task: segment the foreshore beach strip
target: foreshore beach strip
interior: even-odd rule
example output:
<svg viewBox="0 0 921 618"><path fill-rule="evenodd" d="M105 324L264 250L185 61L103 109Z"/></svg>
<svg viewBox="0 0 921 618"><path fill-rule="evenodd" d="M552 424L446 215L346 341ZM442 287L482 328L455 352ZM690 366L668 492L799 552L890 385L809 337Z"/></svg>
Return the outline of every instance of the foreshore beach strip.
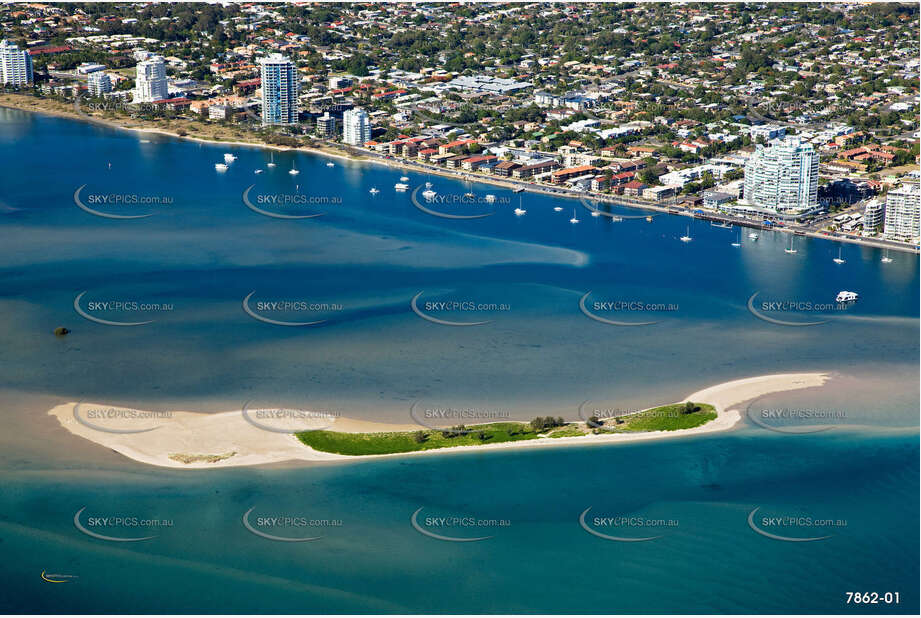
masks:
<svg viewBox="0 0 921 618"><path fill-rule="evenodd" d="M102 404L70 402L56 406L49 411L70 432L141 463L181 469L201 469L268 464L292 461L315 462L351 461L371 458L421 456L433 453L454 453L481 450L603 444L688 436L729 430L740 422L742 404L767 394L823 386L830 377L828 373L794 373L752 377L719 384L691 394L673 405L680 415L686 401L701 409L689 413L698 415L691 423L706 417L702 424L669 430L646 431L643 423L631 430L607 421L599 429L582 420L536 431L526 423L502 423L518 427L472 426L460 431L459 436L465 439L453 447L440 429L427 428L415 423L391 424L336 417L314 430L317 448L309 447L310 439L299 438L295 430L279 431L257 426L240 410L212 414L180 411L158 414L115 415L114 419L86 420L77 410L104 409ZM401 452L350 455L320 450L334 444L355 443L335 434L403 434L413 440L419 431L429 440L442 441L437 448L415 448ZM482 441L477 432L502 433L502 440ZM508 439L508 429L525 433L517 439ZM661 406L643 412L669 409ZM670 420L674 415L661 415ZM625 416L625 424L632 422ZM642 412L635 418L643 419Z"/></svg>
<svg viewBox="0 0 921 618"><path fill-rule="evenodd" d="M560 187L551 187L524 180L509 181L498 177L469 171L457 172L449 169L426 165L410 160L385 157L353 147L345 149L339 144L334 145L318 140L309 145L294 147L268 143L254 134L238 133L232 135L214 132L226 129L202 123L176 121L177 127L167 124L167 129L154 122L127 118L110 119L88 114L77 105L69 105L58 101L35 98L27 94L0 94L0 107L83 121L113 129L194 141L208 144L266 149L287 152L302 152L351 161L377 164L407 172L415 172L458 180L468 180L512 190L520 190L567 199L591 200L623 207L678 216L695 217L692 211L679 211L672 207L631 197L600 193L578 192ZM918 247L902 243L881 242L871 239L837 235L834 241L919 254ZM729 223L746 227L761 228L760 221L747 221L714 215L710 215ZM829 236L819 232L797 230L798 235L827 240ZM793 234L793 228L773 227L774 232Z"/></svg>

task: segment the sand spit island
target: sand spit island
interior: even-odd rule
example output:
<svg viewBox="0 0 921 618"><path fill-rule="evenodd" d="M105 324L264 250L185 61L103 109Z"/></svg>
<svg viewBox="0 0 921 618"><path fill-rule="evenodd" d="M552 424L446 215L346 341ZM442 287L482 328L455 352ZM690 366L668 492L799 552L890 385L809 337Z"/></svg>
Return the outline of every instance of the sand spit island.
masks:
<svg viewBox="0 0 921 618"><path fill-rule="evenodd" d="M682 401L616 417L602 418L591 416L571 423L555 417L539 417L530 422L507 422L437 428L415 424L385 424L320 414L298 418L294 427L288 415L269 414L267 410L240 410L213 414L177 411L151 412L84 402L72 402L56 406L49 411L70 432L140 462L164 467L196 469L266 464L290 461L325 462L478 450L601 444L683 436L728 430L741 421L740 405L770 393L823 386L830 376L825 373L797 373L753 377L727 382L693 393Z"/></svg>

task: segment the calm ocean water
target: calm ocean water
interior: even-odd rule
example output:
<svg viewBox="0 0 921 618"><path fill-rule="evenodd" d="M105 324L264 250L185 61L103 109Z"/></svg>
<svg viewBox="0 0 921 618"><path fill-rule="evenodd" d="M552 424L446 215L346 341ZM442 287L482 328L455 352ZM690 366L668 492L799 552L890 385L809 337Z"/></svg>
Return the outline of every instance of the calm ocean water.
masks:
<svg viewBox="0 0 921 618"><path fill-rule="evenodd" d="M0 545L4 553L0 609L16 612L798 612L916 612L918 608L918 258L902 253L883 265L880 250L844 245L845 265L836 265L837 243L796 238L798 254L783 253L788 237L764 232L756 243L727 230L679 217L615 221L591 215L579 202L407 172L411 189L430 181L441 196L496 195L489 218L459 221L425 215L393 187L404 171L322 157L198 143L108 130L68 121L0 109L0 315L0 416L10 430L0 440ZM348 416L406 422L412 401L503 411L522 420L543 412L573 418L585 400L625 409L672 401L716 382L766 373L826 370L837 376L828 388L765 397L748 411L794 408L835 412L827 431L794 437L749 424L719 436L607 447L453 455L346 465L183 472L143 467L72 437L43 416L48 402L82 399L151 408L230 409L248 401L338 409ZM148 541L121 543L89 538L74 528L74 514L84 506L86 517L120 516L167 520ZM307 528L317 541L284 544L248 533L240 519L249 508L257 515L329 520ZM603 324L582 315L578 300L591 290L590 300L663 305L668 309L595 313L606 319L658 322L633 328ZM242 192L253 184L250 195L324 204L289 204L272 212L326 214L312 219L284 220L256 214L243 203ZM900 592L901 605L846 606L847 592ZM241 301L249 294L257 312L280 321L326 320L313 327L284 327L261 322L244 313ZM492 536L483 541L452 544L414 531L409 518L419 508L423 528L457 537ZM790 321L823 321L821 325L789 328L755 318L746 306L753 293L767 316ZM467 328L438 325L413 314L409 300L421 293L419 307L441 320L492 322ZM860 302L846 311L825 307L842 288L860 292ZM85 204L106 213L154 215L132 221L95 217L75 205L74 192ZM656 540L617 543L580 528L579 515L591 506L586 525L603 533ZM755 525L787 538L829 537L811 542L780 541L755 533L746 519L756 507ZM275 312L267 302L328 303L316 311ZM104 196L154 197L167 204L106 205ZM161 305L159 310L97 309L102 301ZM102 320L154 322L138 327L109 326L82 318L73 307ZM42 570L78 579L54 586L38 577ZM439 312L436 301L465 301L474 308ZM437 516L483 519L439 529ZM213 170L226 151L238 157L224 174ZM594 517L634 517L613 527ZM50 334L59 324L74 331L62 340ZM293 525L279 535L306 536ZM679 242L689 225L692 243Z"/></svg>

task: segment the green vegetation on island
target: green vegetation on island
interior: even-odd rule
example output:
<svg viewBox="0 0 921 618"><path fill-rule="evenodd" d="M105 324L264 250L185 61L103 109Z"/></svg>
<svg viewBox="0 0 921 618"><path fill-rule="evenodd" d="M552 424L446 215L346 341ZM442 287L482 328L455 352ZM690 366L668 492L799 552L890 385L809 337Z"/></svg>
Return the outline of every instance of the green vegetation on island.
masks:
<svg viewBox="0 0 921 618"><path fill-rule="evenodd" d="M318 451L351 456L393 454L453 447L471 446L550 438L580 437L595 434L664 431L694 428L718 417L713 405L691 402L663 406L632 414L604 419L590 418L588 423L578 422L568 423L557 417L537 417L529 423L517 422L490 423L470 426L460 425L443 429L426 429L414 431L363 433L351 433L322 430L301 432L295 435L302 443Z"/></svg>

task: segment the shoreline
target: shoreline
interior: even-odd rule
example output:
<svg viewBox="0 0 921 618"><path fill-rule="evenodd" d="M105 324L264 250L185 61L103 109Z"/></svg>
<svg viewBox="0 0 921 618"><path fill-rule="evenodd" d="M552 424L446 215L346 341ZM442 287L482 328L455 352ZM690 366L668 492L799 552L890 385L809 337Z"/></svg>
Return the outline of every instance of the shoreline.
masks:
<svg viewBox="0 0 921 618"><path fill-rule="evenodd" d="M222 145L268 149L283 152L302 152L362 163L371 163L393 168L440 176L459 181L478 182L511 190L521 188L528 192L582 202L587 199L626 208L652 211L658 214L681 216L705 221L714 220L762 231L771 231L797 235L805 237L898 251L910 254L921 254L921 250L909 244L877 239L854 238L827 235L819 232L794 229L783 226L773 226L767 229L760 223L726 215L722 213L709 212L699 217L689 210L677 210L675 205L659 204L629 197L575 191L563 188L552 188L526 181L501 179L474 172L458 172L403 159L392 158L357 147L352 147L358 154L343 152L333 145L288 147L260 141L218 140L188 134L182 135L178 133L154 127L130 127L115 121L97 118L79 110L79 98L73 104L74 111L39 108L35 105L16 105L18 98L8 102L4 97L21 97L41 101L29 95L13 94L0 94L0 107L80 121L112 129L157 135L215 145Z"/></svg>
<svg viewBox="0 0 921 618"><path fill-rule="evenodd" d="M72 402L58 405L47 411L69 432L138 462L154 466L191 470L272 464L287 462L320 463L337 463L383 458L422 456L443 453L474 452L488 450L596 445L680 437L724 431L734 428L742 420L741 405L767 394L823 386L831 376L827 373L794 373L750 377L710 386L691 394L680 402L693 401L711 403L717 411L717 418L700 426L688 429L634 433L604 434L526 440L491 444L459 446L391 454L350 456L318 451L300 442L294 434L282 429L258 426L240 410L212 414L180 411L169 411L167 418L143 420L121 416L101 430L101 421L88 422L81 411L89 408L126 409L85 402ZM379 423L338 417L318 429L357 433L423 430L422 425Z"/></svg>

